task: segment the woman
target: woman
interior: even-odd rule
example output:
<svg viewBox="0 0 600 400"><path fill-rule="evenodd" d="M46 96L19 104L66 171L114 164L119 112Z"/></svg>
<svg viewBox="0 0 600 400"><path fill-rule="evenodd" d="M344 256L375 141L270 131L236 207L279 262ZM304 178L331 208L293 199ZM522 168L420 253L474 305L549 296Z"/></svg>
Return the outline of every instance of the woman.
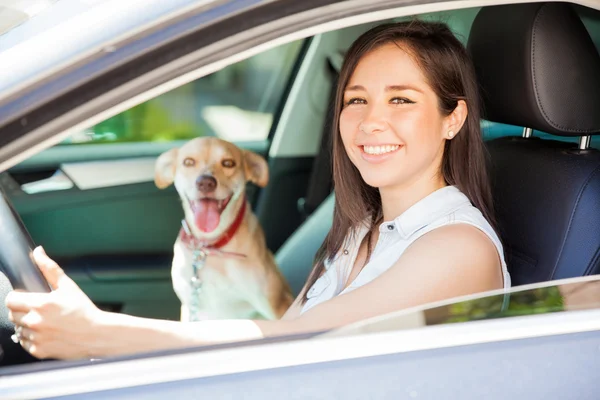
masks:
<svg viewBox="0 0 600 400"><path fill-rule="evenodd" d="M493 228L491 197L480 130L478 95L474 71L464 48L444 24L413 21L379 26L362 35L349 50L342 69L337 90L333 142L333 168L336 198L333 226L317 256L316 264L301 294L280 321L221 320L187 323L146 319L100 311L62 270L39 248L34 251L35 260L55 291L49 294L10 292L7 300L22 346L37 357L69 358L98 357L235 340L243 340L334 328L366 318L433 301L510 286L501 244Z"/></svg>

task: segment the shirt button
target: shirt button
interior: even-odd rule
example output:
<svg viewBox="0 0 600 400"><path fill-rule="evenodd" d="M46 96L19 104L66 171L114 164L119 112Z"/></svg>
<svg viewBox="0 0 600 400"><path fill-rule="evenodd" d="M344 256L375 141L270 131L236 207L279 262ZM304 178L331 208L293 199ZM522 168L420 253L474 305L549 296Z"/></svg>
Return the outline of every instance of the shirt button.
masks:
<svg viewBox="0 0 600 400"><path fill-rule="evenodd" d="M346 255L350 254L349 253L349 252L346 248L344 251L343 249L343 254Z"/></svg>
<svg viewBox="0 0 600 400"><path fill-rule="evenodd" d="M387 226L388 230L394 230L394 225L390 224L388 225Z"/></svg>

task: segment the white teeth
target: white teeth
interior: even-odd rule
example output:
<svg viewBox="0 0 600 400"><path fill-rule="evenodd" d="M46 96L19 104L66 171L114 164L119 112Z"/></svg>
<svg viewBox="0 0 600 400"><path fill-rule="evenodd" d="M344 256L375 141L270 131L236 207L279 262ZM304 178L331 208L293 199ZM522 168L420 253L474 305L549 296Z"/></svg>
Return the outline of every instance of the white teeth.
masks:
<svg viewBox="0 0 600 400"><path fill-rule="evenodd" d="M372 154L376 155L383 154L395 151L401 146L398 145L387 145L383 146L363 146L364 152L368 154Z"/></svg>

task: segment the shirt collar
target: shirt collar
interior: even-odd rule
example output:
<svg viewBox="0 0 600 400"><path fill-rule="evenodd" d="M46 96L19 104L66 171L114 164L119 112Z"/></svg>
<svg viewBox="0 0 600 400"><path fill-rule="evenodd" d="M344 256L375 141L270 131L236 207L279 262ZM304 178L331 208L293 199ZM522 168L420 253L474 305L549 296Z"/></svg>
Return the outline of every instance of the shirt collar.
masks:
<svg viewBox="0 0 600 400"><path fill-rule="evenodd" d="M396 231L404 238L408 238L422 228L443 216L449 214L455 210L466 204L470 204L469 200L459 189L454 186L447 186L437 190L420 200L392 221L384 222L379 226L380 233Z"/></svg>

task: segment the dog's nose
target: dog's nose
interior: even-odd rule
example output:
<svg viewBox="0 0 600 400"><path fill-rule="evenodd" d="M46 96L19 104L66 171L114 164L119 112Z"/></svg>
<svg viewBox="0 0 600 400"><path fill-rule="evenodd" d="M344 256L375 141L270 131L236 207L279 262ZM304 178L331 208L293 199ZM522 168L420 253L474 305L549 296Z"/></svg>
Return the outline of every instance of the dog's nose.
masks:
<svg viewBox="0 0 600 400"><path fill-rule="evenodd" d="M215 191L217 185L217 181L216 180L213 176L207 175L202 175L197 179L196 184L199 191L204 194L207 194Z"/></svg>

